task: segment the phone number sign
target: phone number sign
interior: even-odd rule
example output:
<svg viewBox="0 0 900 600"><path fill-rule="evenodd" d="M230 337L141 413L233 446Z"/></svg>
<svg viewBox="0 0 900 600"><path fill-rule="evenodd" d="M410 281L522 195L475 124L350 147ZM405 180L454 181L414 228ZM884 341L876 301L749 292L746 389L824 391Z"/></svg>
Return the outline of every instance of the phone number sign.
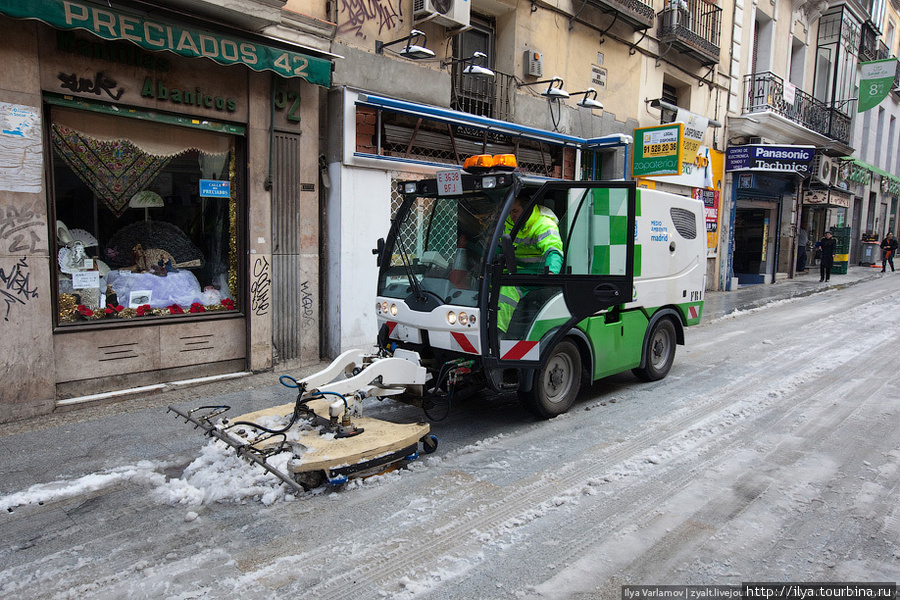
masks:
<svg viewBox="0 0 900 600"><path fill-rule="evenodd" d="M634 129L635 144L632 162L632 176L661 175L680 175L682 171L682 142L684 135L684 123L673 123L672 124Z"/></svg>

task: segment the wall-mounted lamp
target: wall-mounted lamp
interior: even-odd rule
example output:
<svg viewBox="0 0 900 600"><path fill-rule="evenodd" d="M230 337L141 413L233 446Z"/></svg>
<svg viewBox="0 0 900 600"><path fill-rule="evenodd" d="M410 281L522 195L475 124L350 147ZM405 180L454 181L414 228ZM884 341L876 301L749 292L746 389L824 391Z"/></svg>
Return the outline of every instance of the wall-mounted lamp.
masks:
<svg viewBox="0 0 900 600"><path fill-rule="evenodd" d="M549 84L547 89L540 94L549 99L562 99L569 98L570 94L563 89L562 90L563 79L559 77L553 77L552 79L527 83L523 83L517 84L517 87L525 87L543 84ZM554 84L558 84L555 88Z"/></svg>
<svg viewBox="0 0 900 600"><path fill-rule="evenodd" d="M602 110L603 108L603 104L597 100L597 91L593 88L588 88L586 91L571 93L570 96L575 96L584 95L583 99L577 102L577 106L584 108Z"/></svg>
<svg viewBox="0 0 900 600"><path fill-rule="evenodd" d="M376 41L375 50L377 54L382 54L385 47L401 43L406 41L406 46L397 53L401 56L410 59L417 60L431 58L435 56L434 52L424 46L427 41L426 33L413 28L408 36L391 42L386 42ZM414 39L417 43L421 37L421 45L413 43Z"/></svg>
<svg viewBox="0 0 900 600"><path fill-rule="evenodd" d="M466 65L462 72L463 74L486 78L494 78L496 73L485 67L475 64L486 59L487 55L483 52L475 51L471 57L459 59L452 59L441 63L441 68L457 63L462 63Z"/></svg>

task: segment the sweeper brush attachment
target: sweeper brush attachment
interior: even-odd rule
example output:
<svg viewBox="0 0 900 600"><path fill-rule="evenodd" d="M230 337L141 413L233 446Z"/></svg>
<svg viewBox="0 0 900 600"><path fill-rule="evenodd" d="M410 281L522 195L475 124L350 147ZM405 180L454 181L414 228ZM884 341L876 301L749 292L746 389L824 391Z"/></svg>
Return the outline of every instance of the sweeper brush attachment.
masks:
<svg viewBox="0 0 900 600"><path fill-rule="evenodd" d="M248 413L231 419L221 418L231 407L225 406L202 406L188 411L170 405L167 409L203 430L208 435L229 445L243 458L262 467L297 491L304 491L325 483L342 484L350 477L377 474L418 457L420 442L425 453L436 451L437 443L427 423L397 423L362 416L362 400L368 397L382 397L421 389L425 381L425 368L402 358L383 358L356 351L347 351L325 369L300 381L286 375L280 378L281 384L299 391L295 402Z"/></svg>

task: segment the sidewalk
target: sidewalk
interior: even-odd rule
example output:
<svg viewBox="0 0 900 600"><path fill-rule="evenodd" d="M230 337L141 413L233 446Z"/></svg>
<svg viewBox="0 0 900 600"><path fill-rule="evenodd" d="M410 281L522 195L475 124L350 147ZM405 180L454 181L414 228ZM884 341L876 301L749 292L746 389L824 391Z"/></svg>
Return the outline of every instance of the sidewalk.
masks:
<svg viewBox="0 0 900 600"><path fill-rule="evenodd" d="M736 290L721 292L707 291L703 311L702 324L740 310L751 310L779 300L810 295L829 288L840 288L881 277L880 267L849 266L847 274L833 274L828 282L819 282L819 267L811 266L808 272L800 274L793 279L782 280L773 284L742 286Z"/></svg>

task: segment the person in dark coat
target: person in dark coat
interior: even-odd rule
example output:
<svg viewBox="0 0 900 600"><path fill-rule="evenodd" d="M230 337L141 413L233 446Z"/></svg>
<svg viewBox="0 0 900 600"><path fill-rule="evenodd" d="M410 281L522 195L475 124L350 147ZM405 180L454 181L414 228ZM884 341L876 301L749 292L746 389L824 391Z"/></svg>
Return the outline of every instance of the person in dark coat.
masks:
<svg viewBox="0 0 900 600"><path fill-rule="evenodd" d="M836 252L836 240L833 236L831 231L826 231L824 237L820 240L822 255L820 265L820 282L829 281L834 259Z"/></svg>
<svg viewBox="0 0 900 600"><path fill-rule="evenodd" d="M886 271L887 264L890 264L892 272L895 270L894 265L893 258L898 248L898 242L889 231L881 243L882 257L882 274Z"/></svg>

